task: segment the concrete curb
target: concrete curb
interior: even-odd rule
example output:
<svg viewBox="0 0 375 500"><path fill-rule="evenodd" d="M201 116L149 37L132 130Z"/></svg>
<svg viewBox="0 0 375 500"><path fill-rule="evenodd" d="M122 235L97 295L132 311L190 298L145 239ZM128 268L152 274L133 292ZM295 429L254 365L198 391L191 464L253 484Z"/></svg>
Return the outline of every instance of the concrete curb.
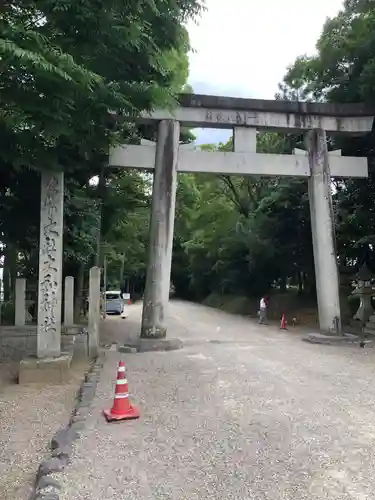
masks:
<svg viewBox="0 0 375 500"><path fill-rule="evenodd" d="M77 401L68 425L56 432L50 442L51 456L42 461L37 472L33 492L29 500L59 500L62 487L58 480L50 476L63 471L68 464L73 450L73 442L80 437L80 431L84 428L84 423L90 411L91 403L95 395L97 384L99 380L101 369L103 365L103 360L99 356L91 366L82 383L77 395Z"/></svg>

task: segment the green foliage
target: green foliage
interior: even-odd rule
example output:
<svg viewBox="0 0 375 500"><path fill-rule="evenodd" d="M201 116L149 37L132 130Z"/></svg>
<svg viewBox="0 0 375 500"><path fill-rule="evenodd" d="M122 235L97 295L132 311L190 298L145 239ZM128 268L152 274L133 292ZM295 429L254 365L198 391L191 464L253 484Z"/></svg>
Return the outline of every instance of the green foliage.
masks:
<svg viewBox="0 0 375 500"><path fill-rule="evenodd" d="M297 96L301 99L317 99L336 103L345 102L363 102L374 106L375 70L375 3L371 0L347 0L342 11L335 18L327 20L322 33L317 43L317 55L312 57L305 56L298 58L285 77L281 89L283 95ZM371 267L375 270L374 238L375 230L373 213L375 186L375 164L374 160L375 136L373 131L366 136L357 138L333 138L332 147L342 149L344 155L369 157L369 180L339 179L335 181L334 203L336 219L337 248L340 264L344 266L358 266L365 258Z"/></svg>
<svg viewBox="0 0 375 500"><path fill-rule="evenodd" d="M306 183L299 180L289 180L274 178L195 175L180 175L177 196L176 233L174 243L174 259L172 267L172 280L179 295L201 299L212 293L239 295L248 295L264 293L275 283L303 273L313 281L312 248ZM258 151L272 153L287 153L298 144L298 138L293 139L277 134L263 134L258 136ZM215 150L228 151L232 150L232 138L227 144L203 145L202 149L208 153Z"/></svg>
<svg viewBox="0 0 375 500"><path fill-rule="evenodd" d="M249 297L241 296L221 295L223 294L212 293L203 301L204 305L215 308L220 309L232 314L247 314L254 315L258 305L258 300L254 298L249 300Z"/></svg>
<svg viewBox="0 0 375 500"><path fill-rule="evenodd" d="M2 139L0 154L0 240L4 245L4 255L10 248L15 249L17 271L34 278L37 273L39 228L40 184L39 170L49 168L65 171L64 271L81 277L82 267L92 265L102 237L101 249L120 280L120 273L143 277L145 265L145 245L148 219L149 183L146 176L132 172L111 172L106 168L109 145L136 139L140 132L132 124L122 123L114 118L125 112L133 113L158 106L170 106L187 81L189 41L185 26L186 20L198 14L202 8L201 0L105 1L99 0L40 0L32 1L3 2L0 17L1 34L0 39L0 131ZM91 179L99 177L103 180L97 187ZM185 130L186 141L194 137ZM12 261L12 277L17 272Z"/></svg>
<svg viewBox="0 0 375 500"><path fill-rule="evenodd" d="M192 175L184 175L179 180L174 260L172 274L177 293L194 297L247 296L261 293L277 285L284 289L287 282L295 285L302 292L311 293L315 289L309 206L306 181L299 179ZM368 0L347 0L342 11L333 19L327 21L317 44L317 56L300 56L288 71L280 87L276 99L374 103L375 73L375 2ZM343 149L343 155L368 156L370 175L368 180L335 179L333 195L339 264L355 271L365 258L375 271L375 183L374 132L362 138L330 138L330 147ZM257 148L260 153L291 153L293 148L302 146L303 137L270 133L259 133ZM232 140L225 144L201 146L204 151L231 151Z"/></svg>
<svg viewBox="0 0 375 500"><path fill-rule="evenodd" d="M198 175L181 177L179 185L174 260L172 274L177 293L199 298L228 295L245 296L262 293L274 286L285 287L287 283L294 284L300 293L313 294L315 286L310 217L306 181L299 179L289 179ZM374 105L375 71L375 2L371 0L347 0L342 11L333 19L327 21L317 44L317 54L311 57L306 55L299 57L288 71L280 87L276 99L340 102L363 102ZM353 274L365 259L375 272L375 163L374 158L375 140L374 131L364 137L354 138L331 137L329 147L342 149L344 155L369 157L369 180L337 179L332 181L338 257L340 266L351 269ZM291 153L294 147L303 147L303 137L270 133L259 133L257 148L260 153ZM204 151L232 151L232 140L225 144L201 146ZM350 306L354 307L356 301L352 300Z"/></svg>
<svg viewBox="0 0 375 500"><path fill-rule="evenodd" d="M102 245L103 255L107 256L108 268L108 282L119 286L126 279L144 279L147 257L148 229L151 186L151 180L148 176L136 171L121 171L113 174L108 181L106 195L103 208ZM126 198L123 197L126 192Z"/></svg>
<svg viewBox="0 0 375 500"><path fill-rule="evenodd" d="M17 271L36 276L39 229L39 168L53 168L65 170L65 234L64 247L65 271L77 275L95 261L99 247L108 264L108 282L119 287L125 280L130 291L141 292L145 277L151 185L151 175L130 170L110 171L106 168L108 147L120 141L134 142L141 137L156 139L156 127L127 125L116 118L124 113L172 105L177 92L193 90L187 85L189 40L184 26L186 19L199 13L202 7L200 0L147 1L42 0L37 2L3 2L1 13L0 57L1 61L0 130L4 145L0 151L0 231L9 263L15 264L9 255L18 255ZM314 291L314 272L307 187L306 181L298 179L180 174L178 184L172 277L178 295L198 299L222 296L256 297L275 286L283 288L290 282L302 293ZM317 43L317 55L298 57L280 85L278 99L374 103L375 75L375 2L371 0L347 0L342 11L333 19L328 20ZM339 265L356 267L365 257L375 271L375 187L374 132L363 138L330 138L330 146L343 149L343 154L369 157L370 175L368 181L335 179L334 204ZM260 153L290 154L294 148L302 146L302 137L273 133L258 133L257 148ZM201 146L204 151L232 151L232 139L225 144ZM195 140L191 130L183 129L180 140L186 143ZM91 179L100 177L97 186Z"/></svg>

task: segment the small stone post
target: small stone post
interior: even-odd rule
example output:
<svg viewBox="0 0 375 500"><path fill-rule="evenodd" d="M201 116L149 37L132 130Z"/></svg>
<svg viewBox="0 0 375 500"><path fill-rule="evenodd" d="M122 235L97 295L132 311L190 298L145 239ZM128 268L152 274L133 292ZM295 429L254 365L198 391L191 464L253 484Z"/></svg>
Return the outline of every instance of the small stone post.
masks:
<svg viewBox="0 0 375 500"><path fill-rule="evenodd" d="M100 267L95 266L90 269L89 276L89 300L88 323L88 335L89 333L88 343L89 357L94 358L98 355L99 341L100 308L101 295L100 292Z"/></svg>
<svg viewBox="0 0 375 500"><path fill-rule="evenodd" d="M165 323L166 311L169 299L171 264L172 258L173 236L177 179L177 166L179 145L180 127L179 122L172 120L162 120L159 125L158 136L156 148L151 217L150 222L149 253L143 308L141 334L141 338L161 339L166 337L166 327Z"/></svg>
<svg viewBox="0 0 375 500"><path fill-rule="evenodd" d="M326 135L324 130L310 130L306 136L306 144L308 152L310 171L310 177L308 183L311 220L318 306L320 330L324 333L341 334L341 317L339 297L339 280L336 249L334 221L331 192L331 182Z"/></svg>
<svg viewBox="0 0 375 500"><path fill-rule="evenodd" d="M20 326L20 327L25 325L26 307L26 278L17 278L15 282L15 326Z"/></svg>
<svg viewBox="0 0 375 500"><path fill-rule="evenodd" d="M64 303L64 326L70 326L74 325L74 277L70 276L65 276Z"/></svg>
<svg viewBox="0 0 375 500"><path fill-rule="evenodd" d="M39 279L38 304L37 351L38 358L60 357L61 343L61 307L62 273L63 229L64 178L62 172L42 171L41 178L41 208L39 254Z"/></svg>

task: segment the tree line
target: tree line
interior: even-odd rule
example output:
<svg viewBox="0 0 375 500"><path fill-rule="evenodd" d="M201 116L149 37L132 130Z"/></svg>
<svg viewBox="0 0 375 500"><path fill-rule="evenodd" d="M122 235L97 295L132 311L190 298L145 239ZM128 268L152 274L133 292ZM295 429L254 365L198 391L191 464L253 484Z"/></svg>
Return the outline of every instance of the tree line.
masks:
<svg viewBox="0 0 375 500"><path fill-rule="evenodd" d="M315 298L315 282L307 182L301 179L212 176L196 176L186 175L180 179L178 195L177 228L175 239L174 281L181 293L201 299L213 293L256 296L275 287L282 290L290 283L299 294ZM316 46L316 56L300 56L287 71L275 99L338 103L361 102L373 108L375 83L375 0L347 0L337 16L326 21ZM332 179L333 198L338 260L344 295L350 293L350 289L345 287L364 261L375 272L374 238L375 234L375 178L374 155L375 137L373 131L364 137L354 138L330 138L329 149L342 149L343 155L368 157L369 163L369 179ZM272 153L291 153L294 147L303 147L303 137L266 133L258 135L258 151ZM232 148L230 143L217 146L220 149Z"/></svg>
<svg viewBox="0 0 375 500"><path fill-rule="evenodd" d="M106 1L98 0L40 0L36 1L8 0L0 6L0 133L2 140L0 152L0 235L5 301L13 298L15 277L25 276L30 284L37 280L40 203L40 170L45 169L64 170L65 177L64 275L74 275L79 294L86 285L88 268L94 264L102 265L104 254L117 269L117 280L120 273L132 276L134 283L141 282L144 274L146 230L149 207L149 179L135 171L111 171L107 168L109 147L118 143L135 141L141 136L153 139L156 132L152 126L142 128L114 119L114 114L133 113L159 106L173 105L176 94L182 90L188 77L189 38L185 27L186 21L199 15L203 7L201 0Z"/></svg>

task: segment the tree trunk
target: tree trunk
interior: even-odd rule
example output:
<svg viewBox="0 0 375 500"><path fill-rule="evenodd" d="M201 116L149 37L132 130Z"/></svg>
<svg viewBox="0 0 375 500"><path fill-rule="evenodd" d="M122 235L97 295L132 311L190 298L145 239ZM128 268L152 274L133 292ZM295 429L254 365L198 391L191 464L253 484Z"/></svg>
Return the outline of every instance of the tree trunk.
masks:
<svg viewBox="0 0 375 500"><path fill-rule="evenodd" d="M74 309L75 323L79 323L81 312L81 310L84 310L84 306L83 302L84 298L83 294L84 284L84 277L85 265L82 261L79 265L79 267L76 279L76 290L74 302Z"/></svg>
<svg viewBox="0 0 375 500"><path fill-rule="evenodd" d="M4 297L4 301L11 301L14 297L15 280L17 275L17 253L14 247L10 245L7 245L4 251L4 262L3 275Z"/></svg>
<svg viewBox="0 0 375 500"><path fill-rule="evenodd" d="M125 264L126 255L124 251L123 253L121 262L120 273L120 277L119 275L120 280L120 284L123 284L124 280L124 276Z"/></svg>
<svg viewBox="0 0 375 500"><path fill-rule="evenodd" d="M3 283L4 297L4 301L9 301L10 299L10 292L11 288L10 283L10 264L7 250L5 250L4 253L4 257L3 278Z"/></svg>
<svg viewBox="0 0 375 500"><path fill-rule="evenodd" d="M282 292L286 292L287 288L286 287L287 277L285 275L280 278L280 291Z"/></svg>
<svg viewBox="0 0 375 500"><path fill-rule="evenodd" d="M98 223L96 241L96 245L95 266L100 267L100 263L101 261L100 257L101 251L101 240L102 224L103 204L105 188L106 181L105 177L104 168L102 168L99 175L99 180L97 188L97 195L99 200L98 219Z"/></svg>
<svg viewBox="0 0 375 500"><path fill-rule="evenodd" d="M308 295L312 297L316 297L316 288L314 276L313 272L310 276L306 271L304 274L303 282L303 286L304 290Z"/></svg>
<svg viewBox="0 0 375 500"><path fill-rule="evenodd" d="M298 295L302 295L304 287L303 286L303 275L304 273L300 271L297 272L298 286Z"/></svg>

